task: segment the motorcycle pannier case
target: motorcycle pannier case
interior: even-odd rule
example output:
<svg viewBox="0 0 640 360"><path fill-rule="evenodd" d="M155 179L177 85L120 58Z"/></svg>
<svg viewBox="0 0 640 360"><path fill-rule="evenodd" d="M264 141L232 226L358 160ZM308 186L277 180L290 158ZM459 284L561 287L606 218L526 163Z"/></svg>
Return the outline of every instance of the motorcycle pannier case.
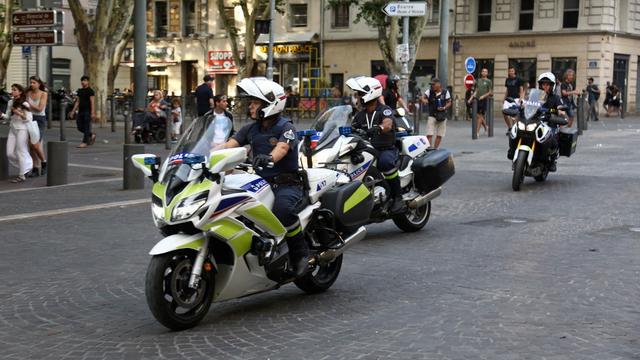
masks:
<svg viewBox="0 0 640 360"><path fill-rule="evenodd" d="M578 133L577 129L569 128L561 128L559 134L559 155L564 156L570 157L575 151L577 145Z"/></svg>
<svg viewBox="0 0 640 360"><path fill-rule="evenodd" d="M352 182L334 187L323 194L320 199L323 208L333 212L336 224L345 227L359 226L366 224L374 204L373 197L368 189L361 181L357 180Z"/></svg>
<svg viewBox="0 0 640 360"><path fill-rule="evenodd" d="M417 189L422 192L429 192L434 190L441 186L450 178L455 174L455 169L453 157L450 151L442 149L430 151L415 159L411 167L414 174L414 184Z"/></svg>

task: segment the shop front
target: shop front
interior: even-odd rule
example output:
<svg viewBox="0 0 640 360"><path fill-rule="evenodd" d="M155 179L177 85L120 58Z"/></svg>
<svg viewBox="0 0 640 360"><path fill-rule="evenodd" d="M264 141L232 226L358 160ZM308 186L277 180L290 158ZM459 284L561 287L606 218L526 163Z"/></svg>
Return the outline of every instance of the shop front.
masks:
<svg viewBox="0 0 640 360"><path fill-rule="evenodd" d="M170 85L169 80L171 73L179 69L178 62L175 55L175 48L171 46L162 47L150 46L147 49L146 63L147 61L147 84L149 91L156 90L166 91L170 93L175 91L175 89L170 89ZM123 60L120 65L130 67L130 86L127 86L120 90L133 88L132 78L134 80L134 53L133 48L126 48L123 53Z"/></svg>
<svg viewBox="0 0 640 360"><path fill-rule="evenodd" d="M208 53L208 62L207 73L214 76L214 93L235 96L235 87L237 80L238 69L234 60L232 51L228 50L210 50ZM243 52L240 56L244 56Z"/></svg>

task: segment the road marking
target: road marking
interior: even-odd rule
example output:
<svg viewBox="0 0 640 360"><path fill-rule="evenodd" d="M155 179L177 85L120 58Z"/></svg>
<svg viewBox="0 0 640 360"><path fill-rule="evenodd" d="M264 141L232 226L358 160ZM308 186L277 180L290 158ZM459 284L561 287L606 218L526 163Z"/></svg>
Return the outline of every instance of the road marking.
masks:
<svg viewBox="0 0 640 360"><path fill-rule="evenodd" d="M30 219L34 218L60 215L88 211L121 207L148 203L152 200L146 198L145 199L141 199L122 201L90 205L77 207L58 209L43 211L19 214L0 217L0 222L6 222L10 221Z"/></svg>
<svg viewBox="0 0 640 360"><path fill-rule="evenodd" d="M93 180L88 181L72 183L68 184L51 186L46 186L30 188L23 188L8 190L4 190L0 191L0 194L8 193L21 192L36 190L42 190L58 188L65 187L83 185L99 183L118 181L122 181L124 178L111 178L107 179Z"/></svg>
<svg viewBox="0 0 640 360"><path fill-rule="evenodd" d="M68 166L75 167L90 168L95 169L106 170L119 171L123 171L123 169L122 168L114 167L100 166L94 165L90 165L73 163L69 163Z"/></svg>

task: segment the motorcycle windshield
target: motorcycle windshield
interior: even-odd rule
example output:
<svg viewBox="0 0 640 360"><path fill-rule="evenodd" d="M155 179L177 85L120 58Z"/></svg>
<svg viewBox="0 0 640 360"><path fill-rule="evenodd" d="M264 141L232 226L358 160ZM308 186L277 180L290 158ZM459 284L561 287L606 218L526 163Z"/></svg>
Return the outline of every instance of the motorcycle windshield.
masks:
<svg viewBox="0 0 640 360"><path fill-rule="evenodd" d="M546 99L546 93L539 89L533 89L530 93L528 98L524 103L524 115L526 120L528 121L532 119L544 103Z"/></svg>
<svg viewBox="0 0 640 360"><path fill-rule="evenodd" d="M210 114L195 119L178 142L175 148L169 156L165 166L162 182L167 182L172 178L177 178L184 182L188 181L190 175L192 171L189 161L198 160L206 161L212 151L221 149L229 138L232 128L232 122L227 116Z"/></svg>
<svg viewBox="0 0 640 360"><path fill-rule="evenodd" d="M317 132L317 145L315 145L314 150L315 151L328 147L336 141L340 135L339 128L342 127L350 127L350 116L352 112L352 108L351 105L343 105L341 106L337 106L329 109L320 115L314 122L310 128Z"/></svg>

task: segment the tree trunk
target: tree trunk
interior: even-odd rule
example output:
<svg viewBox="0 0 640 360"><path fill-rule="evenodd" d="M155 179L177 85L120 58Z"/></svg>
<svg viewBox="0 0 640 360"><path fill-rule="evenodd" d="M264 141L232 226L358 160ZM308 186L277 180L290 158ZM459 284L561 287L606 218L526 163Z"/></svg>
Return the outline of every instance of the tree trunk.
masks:
<svg viewBox="0 0 640 360"><path fill-rule="evenodd" d="M96 119L94 121L103 125L106 123L107 107L107 100L109 85L108 79L109 77L107 69L109 69L111 64L111 57L107 56L103 56L99 53L95 52L84 62L87 69L87 73L90 79L91 88L95 91L94 103L94 107L96 115Z"/></svg>
<svg viewBox="0 0 640 360"><path fill-rule="evenodd" d="M4 3L3 23L0 26L0 88L6 88L6 75L12 49L11 32L11 22L14 2L13 0L9 0Z"/></svg>

